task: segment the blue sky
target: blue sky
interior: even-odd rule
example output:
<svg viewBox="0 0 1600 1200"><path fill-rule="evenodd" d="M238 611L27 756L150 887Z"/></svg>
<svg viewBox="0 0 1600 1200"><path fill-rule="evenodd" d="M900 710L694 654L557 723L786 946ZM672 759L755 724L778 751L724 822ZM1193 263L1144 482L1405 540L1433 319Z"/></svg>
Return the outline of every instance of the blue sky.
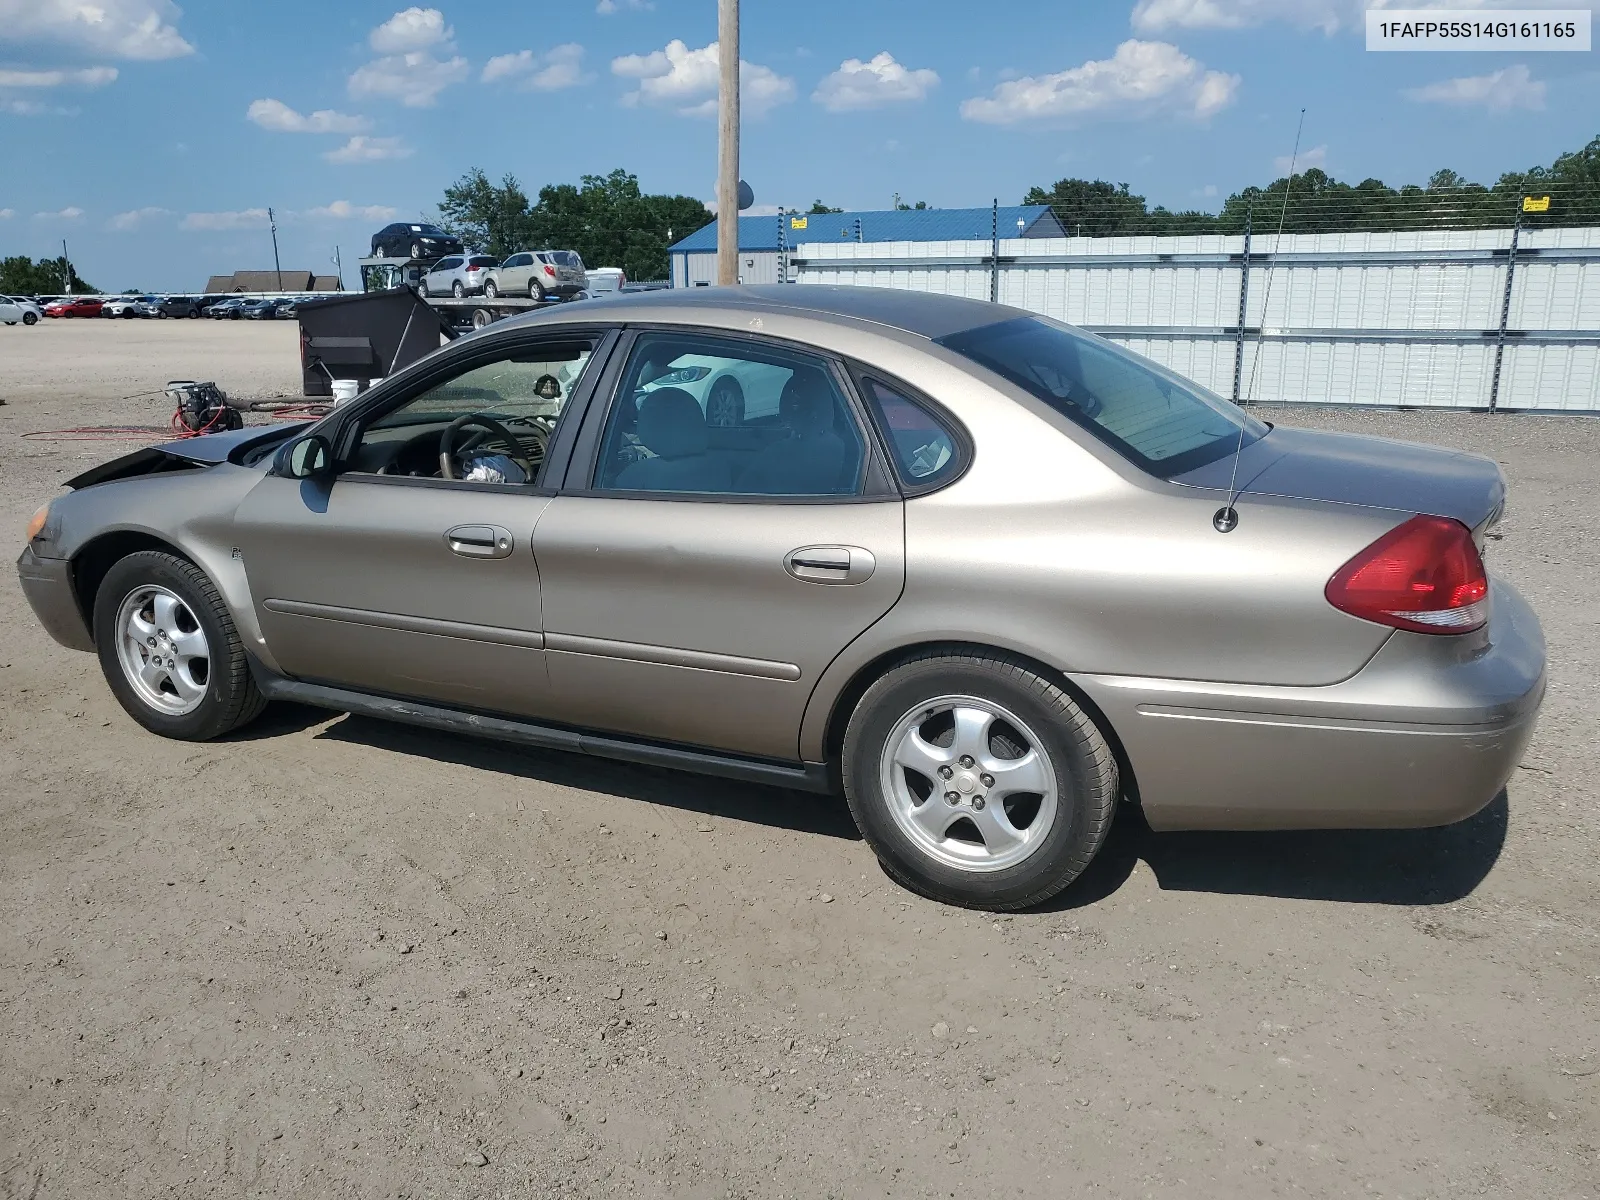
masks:
<svg viewBox="0 0 1600 1200"><path fill-rule="evenodd" d="M275 209L283 266L328 272L337 245L351 287L370 232L390 220L432 213L445 186L474 165L536 187L624 166L649 190L714 195L716 0L464 0L417 8L361 1L0 0L0 254L57 254L64 236L84 276L106 288L198 289L210 273L272 265L264 208ZM1344 179L1419 183L1440 166L1488 183L1501 171L1543 163L1600 133L1600 75L1594 53L1366 53L1360 0L1119 0L1109 3L812 0L803 6L744 0L744 174L762 204L887 208L894 194L946 208L1016 202L1027 188L1068 174L1126 182L1157 204L1215 209L1232 188L1269 180L1291 146L1300 107L1307 109L1301 159Z"/></svg>

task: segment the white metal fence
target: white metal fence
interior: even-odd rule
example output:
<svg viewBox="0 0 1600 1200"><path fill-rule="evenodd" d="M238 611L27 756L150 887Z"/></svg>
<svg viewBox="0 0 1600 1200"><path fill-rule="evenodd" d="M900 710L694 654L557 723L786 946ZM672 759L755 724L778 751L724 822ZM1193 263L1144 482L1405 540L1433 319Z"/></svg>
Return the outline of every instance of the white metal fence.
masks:
<svg viewBox="0 0 1600 1200"><path fill-rule="evenodd" d="M1220 394L1270 402L1600 412L1600 227L1542 230L1452 230L1304 235L1277 235L1085 238L929 243L804 244L796 248L785 269L793 282L897 287L998 301L1081 325L1175 369Z"/></svg>

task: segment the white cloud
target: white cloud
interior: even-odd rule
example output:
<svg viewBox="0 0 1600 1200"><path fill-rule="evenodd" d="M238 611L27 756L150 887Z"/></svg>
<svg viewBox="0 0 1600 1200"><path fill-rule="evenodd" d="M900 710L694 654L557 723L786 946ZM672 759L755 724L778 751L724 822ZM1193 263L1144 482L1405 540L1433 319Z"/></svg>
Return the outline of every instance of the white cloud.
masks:
<svg viewBox="0 0 1600 1200"><path fill-rule="evenodd" d="M1486 75L1455 78L1404 91L1405 97L1419 102L1448 104L1463 107L1479 107L1498 112L1514 109L1542 110L1545 106L1546 84L1532 78L1527 65L1515 64Z"/></svg>
<svg viewBox="0 0 1600 1200"><path fill-rule="evenodd" d="M356 218L370 222L381 222L391 220L398 214L398 210L392 207L380 205L358 206L344 200L336 200L326 205L310 209L299 215L312 220L342 220Z"/></svg>
<svg viewBox="0 0 1600 1200"><path fill-rule="evenodd" d="M263 98L252 102L247 111L247 118L264 129L276 132L299 133L354 133L368 128L370 123L365 117L343 114L333 110L318 110L305 115L274 98Z"/></svg>
<svg viewBox="0 0 1600 1200"><path fill-rule="evenodd" d="M164 216L170 215L169 210L161 207L149 206L117 214L111 218L107 224L107 228L114 231L131 231L137 229L144 221Z"/></svg>
<svg viewBox="0 0 1600 1200"><path fill-rule="evenodd" d="M411 156L415 152L398 137L371 137L359 135L351 137L342 147L324 153L323 158L332 163L340 164L363 163L399 159Z"/></svg>
<svg viewBox="0 0 1600 1200"><path fill-rule="evenodd" d="M575 42L558 46L541 55L529 50L493 57L486 64L480 77L484 83L515 80L521 90L554 91L592 81L593 77L582 70L584 48Z"/></svg>
<svg viewBox="0 0 1600 1200"><path fill-rule="evenodd" d="M454 29L446 26L439 10L414 7L399 12L371 32L368 43L382 56L360 67L348 77L348 94L357 99L372 97L397 100L407 107L432 107L443 89L465 80L471 72L467 59L454 53Z"/></svg>
<svg viewBox="0 0 1600 1200"><path fill-rule="evenodd" d="M716 114L719 73L718 43L714 41L699 49L691 49L680 39L674 39L663 49L644 55L628 55L615 58L610 66L615 75L639 80L637 90L623 94L624 106L644 105L667 108L683 116L707 116ZM741 112L758 117L774 106L794 100L795 82L764 66L740 60Z"/></svg>
<svg viewBox="0 0 1600 1200"><path fill-rule="evenodd" d="M1175 29L1237 29L1259 25L1271 21L1280 21L1302 28L1318 28L1329 34L1359 25L1363 19L1360 12L1369 5L1353 0L1139 0L1131 15L1132 28L1141 33L1159 33ZM1424 7L1427 0L1418 0L1414 7Z"/></svg>
<svg viewBox="0 0 1600 1200"><path fill-rule="evenodd" d="M1327 165L1327 145L1321 144L1301 152L1296 156L1285 155L1274 158L1274 168L1280 176L1288 173L1292 165L1295 173L1299 174L1312 168L1325 169Z"/></svg>
<svg viewBox="0 0 1600 1200"><path fill-rule="evenodd" d="M411 7L396 14L370 33L369 42L373 50L382 55L400 55L450 43L454 38L454 29L446 26L442 13L438 9Z"/></svg>
<svg viewBox="0 0 1600 1200"><path fill-rule="evenodd" d="M1204 120L1231 103L1241 77L1210 70L1169 43L1130 39L1119 45L1110 60L1094 60L1055 74L1024 77L997 85L989 96L967 99L960 108L964 118L985 123L1009 124L1028 120L1096 116L1111 118L1148 116L1163 112Z"/></svg>
<svg viewBox="0 0 1600 1200"><path fill-rule="evenodd" d="M84 210L75 206L69 206L57 211L43 211L34 213L34 219L50 221L76 221L84 215Z"/></svg>
<svg viewBox="0 0 1600 1200"><path fill-rule="evenodd" d="M70 116L77 115L80 110L74 107L66 107L46 104L42 102L18 99L0 99L0 113L18 116Z"/></svg>
<svg viewBox="0 0 1600 1200"><path fill-rule="evenodd" d="M96 88L108 85L117 79L119 71L112 67L94 67L78 69L0 69L0 88L51 88L65 86Z"/></svg>
<svg viewBox="0 0 1600 1200"><path fill-rule="evenodd" d="M90 53L126 59L143 60L168 59L192 54L195 50L178 32L176 24L181 12L171 0L0 0L0 40L24 43L42 42L59 44Z"/></svg>
<svg viewBox="0 0 1600 1200"><path fill-rule="evenodd" d="M11 219L16 215L14 209L9 208L0 209L0 220L6 220Z"/></svg>
<svg viewBox="0 0 1600 1200"><path fill-rule="evenodd" d="M812 95L813 100L832 112L872 108L899 102L920 101L939 83L939 76L932 69L909 69L897 62L886 50L866 62L853 58L845 60L837 70L824 77Z"/></svg>
<svg viewBox="0 0 1600 1200"><path fill-rule="evenodd" d="M247 229L263 229L269 226L269 214L265 208L253 208L248 210L213 212L195 212L187 214L180 223L181 229L197 231L227 231Z"/></svg>
<svg viewBox="0 0 1600 1200"><path fill-rule="evenodd" d="M419 51L377 59L360 67L349 77L348 89L351 96L358 99L374 97L398 100L407 107L431 107L445 88L465 80L470 73L468 61L459 55L443 61L426 52Z"/></svg>
<svg viewBox="0 0 1600 1200"><path fill-rule="evenodd" d="M635 11L644 11L653 10L655 6L652 0L598 0L595 10L597 14L604 16L612 15L624 9Z"/></svg>

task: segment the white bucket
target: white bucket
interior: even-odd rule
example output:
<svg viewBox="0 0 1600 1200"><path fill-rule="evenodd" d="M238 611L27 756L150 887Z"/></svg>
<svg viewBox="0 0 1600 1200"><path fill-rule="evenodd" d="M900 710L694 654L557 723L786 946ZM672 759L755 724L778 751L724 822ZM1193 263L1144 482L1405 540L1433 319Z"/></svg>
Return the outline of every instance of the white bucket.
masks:
<svg viewBox="0 0 1600 1200"><path fill-rule="evenodd" d="M333 403L337 406L355 399L360 389L360 381L355 379L333 379L331 384Z"/></svg>

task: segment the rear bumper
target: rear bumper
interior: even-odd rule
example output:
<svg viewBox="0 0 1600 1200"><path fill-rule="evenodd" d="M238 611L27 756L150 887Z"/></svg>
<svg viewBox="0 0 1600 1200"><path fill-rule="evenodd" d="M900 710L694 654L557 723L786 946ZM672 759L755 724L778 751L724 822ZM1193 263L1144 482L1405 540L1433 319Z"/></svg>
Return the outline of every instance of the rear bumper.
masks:
<svg viewBox="0 0 1600 1200"><path fill-rule="evenodd" d="M39 621L56 641L69 648L82 651L94 651L94 642L77 600L72 578L71 563L64 559L40 558L27 546L16 563L23 592Z"/></svg>
<svg viewBox="0 0 1600 1200"><path fill-rule="evenodd" d="M1340 684L1314 688L1266 687L1098 676L1073 677L1102 710L1124 744L1147 820L1156 830L1428 827L1471 817L1495 797L1513 772L1533 732L1545 684L1545 648L1538 620L1516 590L1497 580L1492 585L1492 616L1486 629L1457 637L1395 633L1360 672Z"/></svg>

